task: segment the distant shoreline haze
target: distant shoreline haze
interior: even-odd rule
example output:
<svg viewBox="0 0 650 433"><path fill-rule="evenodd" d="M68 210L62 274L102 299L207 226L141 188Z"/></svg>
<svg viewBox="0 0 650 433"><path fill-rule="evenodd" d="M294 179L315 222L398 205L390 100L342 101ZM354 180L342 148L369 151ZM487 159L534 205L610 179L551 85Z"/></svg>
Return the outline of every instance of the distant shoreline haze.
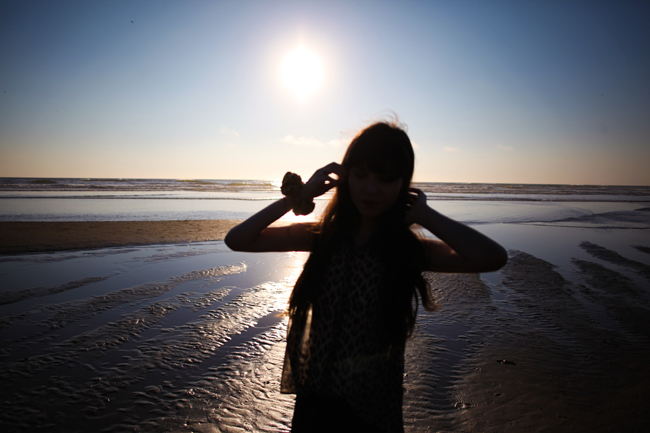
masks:
<svg viewBox="0 0 650 433"><path fill-rule="evenodd" d="M280 181L274 180L212 179L173 179L87 178L60 178L6 177L0 179L0 196L3 196L2 192L67 191L131 191L135 192L160 191L226 192L278 192L280 188ZM414 182L414 186L423 190L429 196L437 194L452 194L551 195L616 195L641 197L646 196L650 198L650 186L636 185L585 185L551 184L501 183L427 182Z"/></svg>

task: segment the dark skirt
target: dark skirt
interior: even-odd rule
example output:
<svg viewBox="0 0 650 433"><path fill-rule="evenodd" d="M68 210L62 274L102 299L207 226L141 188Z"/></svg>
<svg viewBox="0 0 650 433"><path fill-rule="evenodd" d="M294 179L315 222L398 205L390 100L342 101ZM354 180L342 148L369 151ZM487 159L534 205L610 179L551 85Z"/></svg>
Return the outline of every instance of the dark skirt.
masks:
<svg viewBox="0 0 650 433"><path fill-rule="evenodd" d="M296 400L291 432L296 433L309 432L313 433L324 432L353 432L357 433L362 432L372 432L383 431L381 426L374 426L362 419L344 399L340 398L309 395L297 395Z"/></svg>

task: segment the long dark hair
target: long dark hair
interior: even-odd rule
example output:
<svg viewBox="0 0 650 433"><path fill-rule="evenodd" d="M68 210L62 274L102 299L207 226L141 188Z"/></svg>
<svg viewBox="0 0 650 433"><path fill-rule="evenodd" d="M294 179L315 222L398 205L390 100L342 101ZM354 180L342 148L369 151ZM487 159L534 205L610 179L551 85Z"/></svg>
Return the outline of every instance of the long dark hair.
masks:
<svg viewBox="0 0 650 433"><path fill-rule="evenodd" d="M410 139L402 127L396 122L377 122L362 130L351 142L341 164L348 170L353 167L364 166L373 172L384 173L399 177L403 180L399 197L391 209L380 218L376 239L378 257L387 273L385 280L385 289L389 291L385 311L385 336L390 345L404 343L413 330L418 308L418 292L425 309L434 311L437 307L431 298L428 286L421 273L425 270L426 252L420 239L406 224L403 220L408 209L409 191L414 169L414 155ZM361 218L351 198L347 182L338 186L334 196L325 211L320 221L312 227L317 236L310 255L290 297L289 312L292 319L303 319L313 301L318 296L320 287L334 251L345 237L353 235L359 227Z"/></svg>

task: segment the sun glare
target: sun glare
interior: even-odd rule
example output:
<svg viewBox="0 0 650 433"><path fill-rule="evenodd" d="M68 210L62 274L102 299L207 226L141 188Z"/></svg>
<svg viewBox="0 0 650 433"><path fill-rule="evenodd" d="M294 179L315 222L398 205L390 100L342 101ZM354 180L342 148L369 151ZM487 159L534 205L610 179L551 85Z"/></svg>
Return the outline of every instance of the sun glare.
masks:
<svg viewBox="0 0 650 433"><path fill-rule="evenodd" d="M286 55L282 62L280 72L283 82L292 93L299 99L304 99L314 93L322 81L323 75L323 66L319 56L312 51L301 45Z"/></svg>

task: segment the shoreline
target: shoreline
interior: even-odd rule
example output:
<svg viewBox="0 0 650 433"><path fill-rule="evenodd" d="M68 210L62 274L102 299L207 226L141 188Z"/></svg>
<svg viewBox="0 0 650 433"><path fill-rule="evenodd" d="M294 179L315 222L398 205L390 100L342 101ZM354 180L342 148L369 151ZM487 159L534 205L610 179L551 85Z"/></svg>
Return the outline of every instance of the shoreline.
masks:
<svg viewBox="0 0 650 433"><path fill-rule="evenodd" d="M241 220L220 219L216 220L180 220L158 221L105 221L63 222L0 222L0 253L4 255L68 250L91 249L120 246L213 241L223 240L229 229L241 222Z"/></svg>

